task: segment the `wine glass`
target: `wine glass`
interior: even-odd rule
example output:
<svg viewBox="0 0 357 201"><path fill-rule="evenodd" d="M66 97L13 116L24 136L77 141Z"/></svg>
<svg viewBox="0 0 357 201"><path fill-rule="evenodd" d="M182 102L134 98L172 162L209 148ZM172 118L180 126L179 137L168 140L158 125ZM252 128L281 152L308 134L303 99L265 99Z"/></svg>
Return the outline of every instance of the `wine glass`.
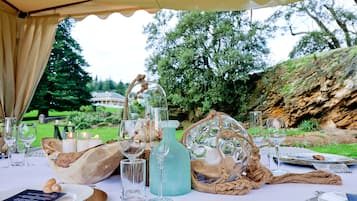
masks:
<svg viewBox="0 0 357 201"><path fill-rule="evenodd" d="M151 149L157 145L160 139L163 139L163 130L161 124L161 122L168 120L168 109L164 107L150 107L149 117L150 121L149 133L150 137L150 141L149 148Z"/></svg>
<svg viewBox="0 0 357 201"><path fill-rule="evenodd" d="M123 155L127 157L130 161L134 161L136 157L142 154L145 148L147 139L147 120L141 119L137 119L139 120L122 120L120 125L119 134L119 145L120 143L119 149Z"/></svg>
<svg viewBox="0 0 357 201"><path fill-rule="evenodd" d="M29 157L30 148L32 143L35 141L37 134L36 124L34 123L22 123L19 127L19 137L20 141L24 144L25 148L25 162L28 167L30 164L28 159Z"/></svg>
<svg viewBox="0 0 357 201"><path fill-rule="evenodd" d="M263 146L264 142L264 136L262 118L262 112L260 111L253 111L249 112L249 127L248 131L250 135L251 134L252 137L254 142L258 148L261 148Z"/></svg>
<svg viewBox="0 0 357 201"><path fill-rule="evenodd" d="M269 136L269 141L275 146L275 150L276 160L277 165L276 169L273 169L272 172L275 175L281 175L286 173L286 171L280 169L280 144L285 140L286 136L286 132L285 130L286 128L284 119L280 118L273 118L267 120L266 125L268 130Z"/></svg>
<svg viewBox="0 0 357 201"><path fill-rule="evenodd" d="M10 157L11 159L11 153L14 151L16 151L16 147L17 131L16 122L16 118L12 117L5 117L5 120L3 125L2 126L2 133L4 140L7 145L8 149L7 154L8 152L8 165L5 167L9 167L11 162Z"/></svg>
<svg viewBox="0 0 357 201"><path fill-rule="evenodd" d="M147 137L147 127L148 121L144 119L138 119L136 120L122 120L120 125L119 132L119 149L122 154L127 157L129 161L126 163L129 169L128 171L132 173L132 177L126 178L128 179L127 183L123 181L121 185L130 184L135 184L136 180L134 175L139 174L136 172L135 164L136 164L135 160L137 156L141 155L144 151L146 145ZM129 196L127 191L126 193L124 185L122 189L122 194L123 198ZM124 162L125 159L120 162L125 163Z"/></svg>
<svg viewBox="0 0 357 201"><path fill-rule="evenodd" d="M169 152L169 144L163 140L159 143L159 144L152 149L153 155L158 162L160 174L159 182L160 182L159 186L159 190L158 197L151 198L149 201L171 201L173 200L167 197L163 197L163 178L164 164L164 160L166 156Z"/></svg>

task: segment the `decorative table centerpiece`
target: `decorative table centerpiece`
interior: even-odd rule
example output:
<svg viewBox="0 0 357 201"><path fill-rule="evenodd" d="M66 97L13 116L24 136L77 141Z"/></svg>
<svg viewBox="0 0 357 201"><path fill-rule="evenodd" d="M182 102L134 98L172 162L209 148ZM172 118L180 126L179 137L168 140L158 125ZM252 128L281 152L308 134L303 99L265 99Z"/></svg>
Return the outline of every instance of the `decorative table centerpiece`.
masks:
<svg viewBox="0 0 357 201"><path fill-rule="evenodd" d="M235 120L228 115L221 112L212 111L207 117L192 125L184 131L182 142L189 150L191 157L191 176L193 188L199 191L210 193L223 194L242 195L247 193L252 189L259 189L263 184L296 183L329 184L341 185L342 181L340 176L330 173L322 171L316 171L298 174L296 173L289 173L279 176L274 176L270 170L260 163L260 158L259 149L254 143L252 138L240 123Z"/></svg>
<svg viewBox="0 0 357 201"><path fill-rule="evenodd" d="M63 182L67 183L84 184L91 184L96 183L110 176L119 165L119 162L123 157L118 148L119 144L116 142L108 143L89 148L79 152L62 153L62 141L57 139L51 138L42 138L42 147L47 156L48 162L50 167L54 170L56 174Z"/></svg>

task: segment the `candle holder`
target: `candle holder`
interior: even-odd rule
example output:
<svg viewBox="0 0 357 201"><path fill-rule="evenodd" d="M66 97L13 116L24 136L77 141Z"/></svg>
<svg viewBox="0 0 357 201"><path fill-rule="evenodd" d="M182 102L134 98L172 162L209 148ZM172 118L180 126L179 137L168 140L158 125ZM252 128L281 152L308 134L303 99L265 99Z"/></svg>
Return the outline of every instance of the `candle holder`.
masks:
<svg viewBox="0 0 357 201"><path fill-rule="evenodd" d="M77 150L77 139L76 141L77 136L76 133L72 132L65 132L64 135L64 139L62 141L62 152L65 153L76 152Z"/></svg>
<svg viewBox="0 0 357 201"><path fill-rule="evenodd" d="M91 135L91 136L88 142L88 148L97 147L95 146L101 145L103 144L102 140L98 134L94 135Z"/></svg>
<svg viewBox="0 0 357 201"><path fill-rule="evenodd" d="M84 132L80 133L79 133L77 137L77 152L79 152L85 150L89 148L89 145L90 133Z"/></svg>

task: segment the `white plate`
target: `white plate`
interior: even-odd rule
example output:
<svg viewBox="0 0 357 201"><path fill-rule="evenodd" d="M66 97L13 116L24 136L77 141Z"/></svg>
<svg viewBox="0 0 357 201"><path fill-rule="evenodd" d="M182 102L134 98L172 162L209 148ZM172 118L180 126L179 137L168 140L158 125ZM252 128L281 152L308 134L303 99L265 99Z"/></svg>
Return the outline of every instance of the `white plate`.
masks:
<svg viewBox="0 0 357 201"><path fill-rule="evenodd" d="M348 201L347 196L346 198L346 193L338 192L327 192L322 194L318 197L318 201Z"/></svg>
<svg viewBox="0 0 357 201"><path fill-rule="evenodd" d="M312 165L312 163L344 163L348 165L356 164L357 162L355 159L343 156L332 154L327 154L312 152L314 153L293 153L285 154L280 156L280 160L286 163L296 164L301 165ZM325 160L317 160L313 158L313 155L320 155L324 156Z"/></svg>
<svg viewBox="0 0 357 201"><path fill-rule="evenodd" d="M85 185L71 184L61 184L63 193L66 193L66 195L58 199L58 201L83 201L89 198L93 193L94 189ZM17 188L2 192L0 192L0 200L3 200L8 198L22 191L27 189L42 190L42 187L38 186L31 186L29 187L23 187Z"/></svg>

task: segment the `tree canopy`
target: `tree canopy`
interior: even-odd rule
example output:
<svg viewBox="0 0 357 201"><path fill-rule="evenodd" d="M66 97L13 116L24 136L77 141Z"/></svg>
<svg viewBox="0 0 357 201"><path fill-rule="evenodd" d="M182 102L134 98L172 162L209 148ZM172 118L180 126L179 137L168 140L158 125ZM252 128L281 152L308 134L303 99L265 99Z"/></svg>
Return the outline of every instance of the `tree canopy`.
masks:
<svg viewBox="0 0 357 201"><path fill-rule="evenodd" d="M110 79L107 79L103 81L102 80L98 80L97 76L89 85L89 87L90 91L103 92L107 91L114 92L118 93L124 96L129 85L129 83L125 83L121 81L120 81L117 83L114 81Z"/></svg>
<svg viewBox="0 0 357 201"><path fill-rule="evenodd" d="M70 34L73 22L69 19L66 19L58 25L52 51L51 51L49 60L44 73L40 81L28 110L38 109L40 114L48 115L48 110L53 109L59 111L69 111L78 109L83 105L90 105L89 99L92 98L87 85L92 79L83 68L88 66L88 65L81 54L81 46L72 38Z"/></svg>
<svg viewBox="0 0 357 201"><path fill-rule="evenodd" d="M152 53L145 63L149 72L159 76L159 82L167 92L170 106L178 107L185 111L190 111L198 116L206 113L210 110L214 109L236 115L245 110L246 99L249 92L247 83L249 79L248 74L265 68L266 55L270 52L265 41L268 36L268 27L256 22L252 22L249 17L249 12L236 11L232 12L185 12L173 13L166 11L161 11L154 16L155 20L144 28L144 32L148 35L147 49ZM174 26L168 27L172 22L177 20Z"/></svg>
<svg viewBox="0 0 357 201"><path fill-rule="evenodd" d="M327 0L316 1L314 0L307 0L284 6L277 10L267 22L275 22L281 19L284 19L286 23L279 28L288 31L293 35L303 35L288 56L292 58L314 53L335 49L342 47L350 47L357 44L357 33L356 29L357 15L357 5L356 1L350 0L343 1ZM310 20L312 22L314 28L311 28ZM350 4L347 7L346 4Z"/></svg>

